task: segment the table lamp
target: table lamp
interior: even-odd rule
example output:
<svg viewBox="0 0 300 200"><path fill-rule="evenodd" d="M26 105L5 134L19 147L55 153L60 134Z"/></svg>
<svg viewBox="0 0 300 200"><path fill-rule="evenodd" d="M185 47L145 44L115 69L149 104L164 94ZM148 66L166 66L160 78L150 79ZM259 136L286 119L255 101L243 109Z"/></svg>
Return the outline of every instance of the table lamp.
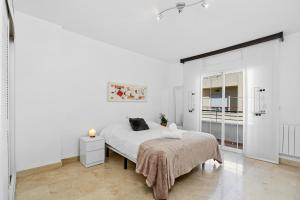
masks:
<svg viewBox="0 0 300 200"><path fill-rule="evenodd" d="M90 128L92 129L89 129L88 134L89 137L94 138L96 135L96 130L94 128Z"/></svg>

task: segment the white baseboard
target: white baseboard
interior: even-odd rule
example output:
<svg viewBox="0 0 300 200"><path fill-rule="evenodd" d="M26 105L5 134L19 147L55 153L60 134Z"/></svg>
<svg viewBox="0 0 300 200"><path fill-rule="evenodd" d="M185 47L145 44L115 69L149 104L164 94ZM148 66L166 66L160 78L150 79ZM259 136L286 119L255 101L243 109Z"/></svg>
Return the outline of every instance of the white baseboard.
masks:
<svg viewBox="0 0 300 200"><path fill-rule="evenodd" d="M294 161L299 162L300 162L300 158L298 157L291 156L283 154L280 154L280 158L281 158Z"/></svg>
<svg viewBox="0 0 300 200"><path fill-rule="evenodd" d="M296 167L300 167L300 158L296 157L294 157L286 155L280 154L280 163L283 164L284 164Z"/></svg>

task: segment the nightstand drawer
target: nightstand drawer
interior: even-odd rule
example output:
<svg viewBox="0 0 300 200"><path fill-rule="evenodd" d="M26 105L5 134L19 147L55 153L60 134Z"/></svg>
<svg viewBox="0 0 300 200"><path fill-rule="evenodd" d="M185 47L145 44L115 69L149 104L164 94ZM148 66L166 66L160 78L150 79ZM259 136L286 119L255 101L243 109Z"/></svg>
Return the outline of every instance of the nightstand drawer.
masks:
<svg viewBox="0 0 300 200"><path fill-rule="evenodd" d="M82 142L82 145L81 143L80 148L82 148L82 150L87 151L87 152L101 149L104 149L105 145L104 140L94 140L96 141L86 142Z"/></svg>
<svg viewBox="0 0 300 200"><path fill-rule="evenodd" d="M100 136L97 136L93 138L87 137L81 137L80 140L80 162L86 167L90 167L95 165L100 164L105 162L105 140L104 138Z"/></svg>
<svg viewBox="0 0 300 200"><path fill-rule="evenodd" d="M94 163L103 161L104 163L104 149L100 149L102 150L99 150L88 152L87 153L85 156L86 156L85 161L86 164Z"/></svg>

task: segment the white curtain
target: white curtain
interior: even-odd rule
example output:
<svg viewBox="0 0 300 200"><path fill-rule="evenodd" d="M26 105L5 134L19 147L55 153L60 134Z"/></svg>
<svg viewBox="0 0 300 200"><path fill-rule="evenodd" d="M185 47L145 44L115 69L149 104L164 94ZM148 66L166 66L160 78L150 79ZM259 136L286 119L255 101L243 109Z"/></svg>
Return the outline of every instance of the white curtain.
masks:
<svg viewBox="0 0 300 200"><path fill-rule="evenodd" d="M13 15L12 0L6 1L1 1L0 9L1 13L0 27L1 27L0 31L1 35L0 44L1 54L0 58L1 62L0 69L0 82L1 98L0 102L1 106L0 113L1 118L0 119L0 155L1 159L0 166L0 199L6 199L13 200L14 198L16 178L14 149L15 151L14 140L14 104L10 101L13 96L13 91L9 87L13 86L13 82L14 72L14 38L15 34L14 30Z"/></svg>
<svg viewBox="0 0 300 200"><path fill-rule="evenodd" d="M246 96L247 98L245 103L246 107L246 116L245 131L246 137L245 150L245 154L250 157L275 163L279 163L279 94L279 65L280 61L279 59L280 41L272 41L247 48L243 50L244 60L246 68ZM264 98L261 103L267 113L260 116L254 114L255 110L254 103L259 100L255 94L256 88L260 88L265 89Z"/></svg>
<svg viewBox="0 0 300 200"><path fill-rule="evenodd" d="M174 87L174 94L175 110L175 122L178 126L182 126L183 124L183 103L184 105L183 98L183 86L176 86L178 87Z"/></svg>
<svg viewBox="0 0 300 200"><path fill-rule="evenodd" d="M0 10L0 17L1 15L0 24L1 25L0 32L0 59L1 63L0 68L0 95L1 93L0 100L0 155L1 159L0 164L0 199L8 199L8 188L9 176L8 178L9 170L8 168L9 164L8 149L7 118L6 93L6 86L5 82L8 63L8 40L9 36L8 31L8 19L6 7L6 3L3 1L1 1Z"/></svg>

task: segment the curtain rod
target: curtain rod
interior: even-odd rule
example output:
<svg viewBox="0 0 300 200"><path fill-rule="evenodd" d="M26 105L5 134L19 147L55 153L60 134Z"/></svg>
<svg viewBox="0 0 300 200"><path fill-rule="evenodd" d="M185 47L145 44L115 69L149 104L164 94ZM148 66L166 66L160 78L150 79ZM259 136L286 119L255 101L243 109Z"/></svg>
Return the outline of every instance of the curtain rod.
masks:
<svg viewBox="0 0 300 200"><path fill-rule="evenodd" d="M235 50L251 46L266 42L273 40L279 39L282 41L284 41L283 31L275 34L260 38L246 42L235 45L217 50L201 54L185 58L181 59L180 58L180 63L185 64L183 63L187 62L203 58L215 55L224 53Z"/></svg>

